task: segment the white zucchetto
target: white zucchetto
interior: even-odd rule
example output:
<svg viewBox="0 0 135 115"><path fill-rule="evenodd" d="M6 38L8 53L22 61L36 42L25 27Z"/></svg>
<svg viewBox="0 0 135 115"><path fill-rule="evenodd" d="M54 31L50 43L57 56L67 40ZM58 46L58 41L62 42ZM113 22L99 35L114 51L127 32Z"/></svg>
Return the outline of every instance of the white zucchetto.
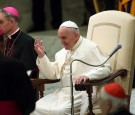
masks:
<svg viewBox="0 0 135 115"><path fill-rule="evenodd" d="M66 21L61 24L60 27L69 27L78 29L78 28L77 24L69 20L70 21Z"/></svg>

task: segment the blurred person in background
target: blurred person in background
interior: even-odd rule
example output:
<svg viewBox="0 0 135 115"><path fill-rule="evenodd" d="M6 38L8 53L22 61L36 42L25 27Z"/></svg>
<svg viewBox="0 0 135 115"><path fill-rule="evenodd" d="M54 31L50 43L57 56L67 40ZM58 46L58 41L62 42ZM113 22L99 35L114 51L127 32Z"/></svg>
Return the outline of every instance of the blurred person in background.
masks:
<svg viewBox="0 0 135 115"><path fill-rule="evenodd" d="M46 30L46 17L47 19L45 9L46 0L32 0L32 14L33 24L33 28L28 32L41 31ZM61 0L49 0L50 4L51 18L51 25L53 29L57 29L61 23L62 21L62 13Z"/></svg>
<svg viewBox="0 0 135 115"><path fill-rule="evenodd" d="M129 111L128 109L129 105L127 97L125 92L123 88L123 87L116 83L110 83L101 88L100 99L100 105L103 115L132 115Z"/></svg>

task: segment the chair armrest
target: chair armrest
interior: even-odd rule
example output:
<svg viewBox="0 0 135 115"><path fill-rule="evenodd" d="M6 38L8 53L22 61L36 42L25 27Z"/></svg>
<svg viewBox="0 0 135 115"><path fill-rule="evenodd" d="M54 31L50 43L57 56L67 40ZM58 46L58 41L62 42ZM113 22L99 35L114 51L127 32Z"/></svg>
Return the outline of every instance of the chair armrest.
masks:
<svg viewBox="0 0 135 115"><path fill-rule="evenodd" d="M102 85L108 82L110 82L115 79L115 78L119 76L124 77L128 76L127 75L127 70L125 69L120 69L118 70L117 70L111 74L107 77L102 79L96 80L89 80L85 82L83 82L79 84L75 84L75 89L78 91L83 91L87 89L87 87L91 86L95 86Z"/></svg>
<svg viewBox="0 0 135 115"><path fill-rule="evenodd" d="M49 79L42 79L38 78L34 78L32 79L31 79L33 86L36 86L42 84L47 84L59 82L61 80L57 79L53 80Z"/></svg>
<svg viewBox="0 0 135 115"><path fill-rule="evenodd" d="M43 97L44 96L45 84L55 83L60 81L60 79L51 80L49 79L42 79L38 78L35 78L31 79L31 80L33 87L33 88L37 90L37 99L39 99Z"/></svg>
<svg viewBox="0 0 135 115"><path fill-rule="evenodd" d="M85 89L88 95L88 104L89 102L88 111L88 115L95 115L93 112L92 98L92 94L93 90L92 87L95 86L102 85L108 82L110 82L115 79L115 78L119 76L124 77L128 76L127 75L127 70L125 69L120 69L116 71L111 74L107 77L99 80L89 80L85 82L83 82L79 84L75 84L75 90L80 91L85 91Z"/></svg>

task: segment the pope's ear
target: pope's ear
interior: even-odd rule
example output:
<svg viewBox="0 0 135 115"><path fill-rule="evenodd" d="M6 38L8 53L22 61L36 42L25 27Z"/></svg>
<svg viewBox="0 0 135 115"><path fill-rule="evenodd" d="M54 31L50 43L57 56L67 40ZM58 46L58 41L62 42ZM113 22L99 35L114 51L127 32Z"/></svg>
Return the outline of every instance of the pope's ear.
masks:
<svg viewBox="0 0 135 115"><path fill-rule="evenodd" d="M79 34L76 32L75 31L74 36L78 39L79 38Z"/></svg>

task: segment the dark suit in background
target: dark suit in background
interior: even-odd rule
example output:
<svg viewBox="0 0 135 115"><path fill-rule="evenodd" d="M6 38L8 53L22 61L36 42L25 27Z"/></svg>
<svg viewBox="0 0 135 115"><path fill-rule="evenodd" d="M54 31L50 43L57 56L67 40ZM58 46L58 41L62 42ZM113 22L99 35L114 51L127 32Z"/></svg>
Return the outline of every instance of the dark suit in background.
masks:
<svg viewBox="0 0 135 115"><path fill-rule="evenodd" d="M32 6L32 15L33 23L33 27L30 31L30 32L35 31L42 31L46 29L46 18L47 18L45 13L47 12L45 10L46 0L32 0L33 5ZM57 29L60 25L62 21L62 11L61 0L49 0L50 4L51 18L51 25L53 29Z"/></svg>

